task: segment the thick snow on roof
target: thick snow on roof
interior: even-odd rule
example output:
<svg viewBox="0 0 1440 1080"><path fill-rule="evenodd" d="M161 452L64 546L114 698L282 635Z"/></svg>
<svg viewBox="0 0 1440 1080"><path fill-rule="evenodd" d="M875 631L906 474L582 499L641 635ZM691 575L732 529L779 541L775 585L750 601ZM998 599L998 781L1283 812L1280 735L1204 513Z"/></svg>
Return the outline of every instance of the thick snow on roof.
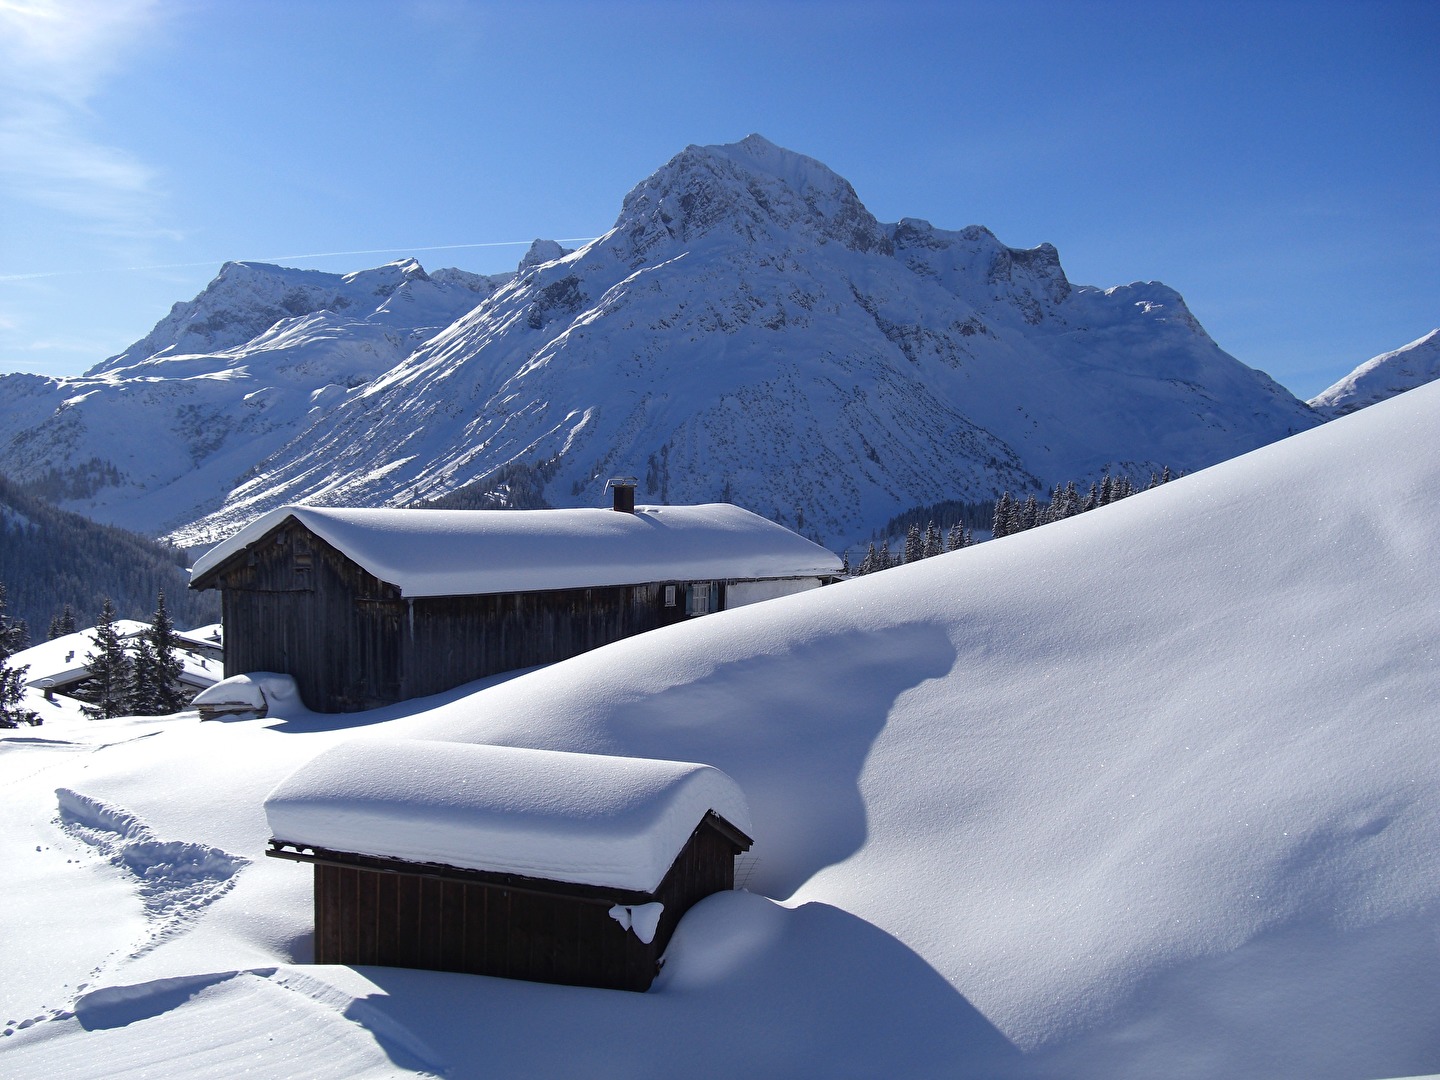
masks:
<svg viewBox="0 0 1440 1080"><path fill-rule="evenodd" d="M748 835L751 827L743 792L724 772L702 764L429 741L367 738L325 751L280 784L266 800L265 809L273 837L297 845L569 882L653 892L699 822L712 810Z"/></svg>
<svg viewBox="0 0 1440 1080"><path fill-rule="evenodd" d="M41 642L14 654L9 662L12 667L28 666L25 680L28 685L39 686L46 680L62 685L83 677L88 673L86 658L96 650L94 627ZM123 641L137 638L150 628L143 621L116 619L113 624L117 637Z"/></svg>
<svg viewBox="0 0 1440 1080"><path fill-rule="evenodd" d="M201 556L191 572L195 581L290 517L295 518L381 580L397 586L406 597L465 595L633 584L671 580L760 579L837 574L842 564L834 554L773 522L728 503L693 506L639 507L634 514L598 509L471 511L339 508L286 506L269 513Z"/></svg>

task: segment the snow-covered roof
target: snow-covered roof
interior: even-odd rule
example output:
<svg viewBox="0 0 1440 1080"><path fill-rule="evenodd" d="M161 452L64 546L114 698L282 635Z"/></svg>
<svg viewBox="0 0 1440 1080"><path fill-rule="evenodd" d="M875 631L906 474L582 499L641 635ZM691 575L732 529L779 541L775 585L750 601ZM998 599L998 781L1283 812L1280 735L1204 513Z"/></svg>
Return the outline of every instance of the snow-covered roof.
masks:
<svg viewBox="0 0 1440 1080"><path fill-rule="evenodd" d="M28 686L43 687L46 682L59 689L89 677L88 659L97 650L94 627L45 641L14 654L9 661L12 667L27 667L25 681ZM179 681L192 686L208 686L221 678L223 665L196 652L182 639L174 655L183 663ZM137 620L116 619L113 624L118 638L129 647L150 629L150 624Z"/></svg>
<svg viewBox="0 0 1440 1080"><path fill-rule="evenodd" d="M720 770L702 764L422 740L374 739L349 742L319 755L277 786L264 803L271 833L277 840L309 847L577 883L653 892L697 825L711 810L748 835L751 825L745 797L734 781Z"/></svg>
<svg viewBox="0 0 1440 1080"><path fill-rule="evenodd" d="M424 510L287 506L268 513L204 554L192 569L192 582L201 582L206 574L292 517L378 578L399 588L406 597L466 595L636 584L670 580L765 579L839 574L842 564L834 554L778 524L729 503L691 506L641 506L633 514L604 509L497 510Z"/></svg>
<svg viewBox="0 0 1440 1080"><path fill-rule="evenodd" d="M10 662L11 667L29 667L24 679L27 685L40 686L47 680L57 686L62 686L86 677L89 670L85 659L96 650L94 627L41 642L12 655ZM118 619L112 623L117 636L122 642L137 638L149 629L149 625L141 621Z"/></svg>

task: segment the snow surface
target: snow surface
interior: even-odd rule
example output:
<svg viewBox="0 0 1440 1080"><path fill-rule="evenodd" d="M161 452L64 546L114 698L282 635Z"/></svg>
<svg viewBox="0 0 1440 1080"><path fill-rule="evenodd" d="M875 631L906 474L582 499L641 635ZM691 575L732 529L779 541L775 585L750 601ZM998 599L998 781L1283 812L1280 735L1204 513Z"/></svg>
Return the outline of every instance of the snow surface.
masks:
<svg viewBox="0 0 1440 1080"><path fill-rule="evenodd" d="M190 704L194 706L228 706L241 707L262 715L280 713L292 708L300 702L298 688L291 675L266 672L254 672L225 678L198 693Z"/></svg>
<svg viewBox="0 0 1440 1080"><path fill-rule="evenodd" d="M398 587L406 598L625 585L670 580L762 579L839 574L843 563L834 554L779 525L731 504L637 508L634 514L598 509L477 511L449 510L355 509L289 506L274 510L202 555L191 570L194 581L292 516L378 578Z"/></svg>
<svg viewBox="0 0 1440 1080"><path fill-rule="evenodd" d="M653 893L696 827L711 810L748 834L751 826L743 793L725 773L701 764L420 740L364 739L326 751L284 781L266 798L265 811L274 838L300 846Z"/></svg>
<svg viewBox="0 0 1440 1080"><path fill-rule="evenodd" d="M1428 385L1246 456L1070 520L836 586L687 622L539 670L364 714L325 717L296 708L268 719L204 725L193 717L85 722L50 705L44 727L0 734L0 1022L0 1072L9 1077L306 1075L311 1076L906 1076L1093 1080L1171 1078L1366 1080L1440 1072L1440 728L1440 504L1440 385ZM425 738L712 763L745 788L757 837L749 889L709 897L685 914L650 993L630 994L429 972L310 966L311 875L264 852L266 792L324 749L366 737ZM190 845L206 868L236 867L225 889L164 874L149 893L135 872L145 843Z"/></svg>

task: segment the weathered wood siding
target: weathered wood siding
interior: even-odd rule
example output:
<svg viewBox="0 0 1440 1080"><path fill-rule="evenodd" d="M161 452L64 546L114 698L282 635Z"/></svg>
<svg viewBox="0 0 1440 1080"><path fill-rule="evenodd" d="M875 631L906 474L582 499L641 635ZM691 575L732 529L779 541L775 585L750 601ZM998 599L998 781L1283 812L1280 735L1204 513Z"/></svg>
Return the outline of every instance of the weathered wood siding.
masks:
<svg viewBox="0 0 1440 1080"><path fill-rule="evenodd" d="M709 893L733 888L736 844L706 821L697 828L655 894L632 893L530 879L454 871L448 877L416 866L417 873L374 868L381 860L355 860L368 865L340 865L317 861L314 873L315 963L368 964L442 970L555 983L641 991L650 987L660 959L683 913ZM608 914L613 903L640 904L656 900L666 905L655 936L647 945Z"/></svg>
<svg viewBox="0 0 1440 1080"><path fill-rule="evenodd" d="M435 693L489 675L565 659L604 645L685 618L683 605L665 608L663 584L649 584L465 597L421 598L413 601L413 613L406 628L403 696L408 698Z"/></svg>
<svg viewBox="0 0 1440 1080"><path fill-rule="evenodd" d="M376 578L291 518L218 572L226 640L225 675L269 670L292 675L307 706L322 711L346 711L368 708L400 699L402 678L402 628L406 607L394 588Z"/></svg>
<svg viewBox="0 0 1440 1080"><path fill-rule="evenodd" d="M665 606L665 583L478 596L403 599L395 587L375 577L292 518L211 574L220 589L226 638L225 675L268 670L292 675L307 706L321 712L355 711L439 692L492 674L561 660L620 639L684 619L684 583L675 583L676 604Z"/></svg>

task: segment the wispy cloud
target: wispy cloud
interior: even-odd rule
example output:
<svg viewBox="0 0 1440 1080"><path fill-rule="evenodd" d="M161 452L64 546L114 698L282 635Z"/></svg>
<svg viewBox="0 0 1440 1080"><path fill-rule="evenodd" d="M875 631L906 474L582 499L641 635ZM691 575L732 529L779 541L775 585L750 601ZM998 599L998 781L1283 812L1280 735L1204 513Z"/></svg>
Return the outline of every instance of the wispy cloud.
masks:
<svg viewBox="0 0 1440 1080"><path fill-rule="evenodd" d="M55 210L80 219L95 231L119 237L138 237L156 232L157 173L123 148L112 146L95 134L94 101L108 81L114 78L161 10L156 0L0 0L0 187L11 200Z"/></svg>

